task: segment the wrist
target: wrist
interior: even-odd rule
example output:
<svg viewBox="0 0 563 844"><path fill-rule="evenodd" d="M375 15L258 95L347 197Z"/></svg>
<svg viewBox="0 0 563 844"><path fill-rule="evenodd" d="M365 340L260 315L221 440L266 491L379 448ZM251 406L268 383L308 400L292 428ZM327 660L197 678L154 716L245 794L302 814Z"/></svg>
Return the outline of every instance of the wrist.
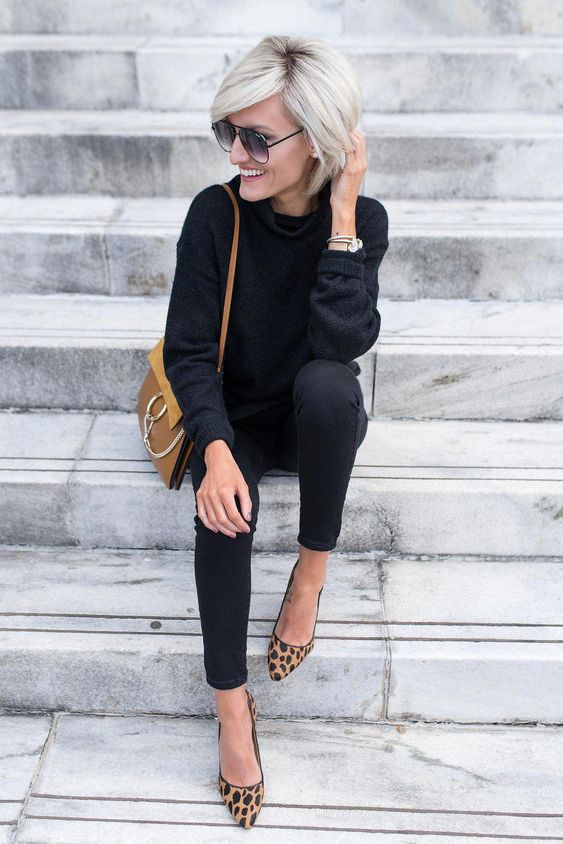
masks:
<svg viewBox="0 0 563 844"><path fill-rule="evenodd" d="M342 235L349 237L356 237L356 233L355 210L353 211L348 208L342 208L333 211L332 218L332 226L331 237ZM327 248L333 250L348 251L348 244L344 241L335 241L327 243Z"/></svg>
<svg viewBox="0 0 563 844"><path fill-rule="evenodd" d="M331 238L339 235L356 236L356 227L355 212L350 211L350 209L345 208L343 209L333 211L332 218L332 223ZM334 247L334 243L328 244L329 248ZM338 248L342 246L342 244L337 244Z"/></svg>
<svg viewBox="0 0 563 844"><path fill-rule="evenodd" d="M349 205L341 205L337 206L332 206L332 222L334 227L335 222L346 224L354 224L356 216L356 208Z"/></svg>
<svg viewBox="0 0 563 844"><path fill-rule="evenodd" d="M212 461L218 456L226 453L230 453L230 449L226 441L222 439L215 439L208 444L204 450L204 460L207 466L208 461Z"/></svg>

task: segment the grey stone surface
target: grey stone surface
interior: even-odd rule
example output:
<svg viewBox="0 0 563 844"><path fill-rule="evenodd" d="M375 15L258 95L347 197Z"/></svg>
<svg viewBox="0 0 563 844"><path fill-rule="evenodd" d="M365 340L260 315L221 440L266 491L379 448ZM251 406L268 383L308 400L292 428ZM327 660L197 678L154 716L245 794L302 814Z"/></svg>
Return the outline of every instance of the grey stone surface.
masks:
<svg viewBox="0 0 563 844"><path fill-rule="evenodd" d="M4 707L24 709L201 714L211 712L212 690L205 683L200 622L193 571L193 553L153 551L88 551L71 549L14 549L0 548L5 588L0 600L0 657L4 666L0 697ZM324 595L326 608L318 625L314 660L302 667L309 675L308 689L297 692L294 675L281 690L268 680L266 659L267 645L293 561L291 556L269 554L253 558L253 591L249 630L248 666L254 681L263 685L269 713L280 717L289 713L313 717L347 717L374 720L382 709L385 645L382 637L377 565L371 555L338 555L332 563L334 573Z"/></svg>
<svg viewBox="0 0 563 844"><path fill-rule="evenodd" d="M257 732L265 778L265 801L252 834L265 841L333 842L365 840L411 842L420 836L433 844L462 837L473 844L484 837L555 840L560 836L560 799L563 751L561 731L549 727L369 724L269 720L261 715L261 695L257 689ZM30 800L20 841L24 844L90 844L111 840L130 844L196 841L210 842L235 841L241 834L219 797L216 782L218 763L216 720L145 717L105 717L62 714L58 719L55 740Z"/></svg>
<svg viewBox="0 0 563 844"><path fill-rule="evenodd" d="M348 0L344 3L320 2L313 0L288 0L284 4L268 3L267 18L269 31L334 37L343 33L368 37L374 34L419 36L430 34L448 35L467 34L471 35L515 33L563 35L563 12L559 3L546 0L504 0L503 4L492 0L456 0L455 4L447 0L397 0L392 4L384 0L376 0L367 4L361 0ZM5 0L0 9L0 31L53 33L62 32L91 33L153 34L158 33L188 36L247 35L262 36L264 31L263 4L258 5L252 0L245 0L236 4L223 0L206 6L181 0L144 0L140 15L138 2L123 0L117 4L108 0L85 0L78 6L70 0L57 0L56 5L46 5L39 0L29 0L24 4L11 0Z"/></svg>
<svg viewBox="0 0 563 844"><path fill-rule="evenodd" d="M438 200L426 201L389 199L385 204L388 213L390 245L379 272L380 296L404 299L439 298L466 299L538 300L563 297L563 202L554 201ZM70 197L50 196L0 196L0 292L5 293L103 293L137 296L169 294L172 282L176 257L175 246L192 197L136 199L74 195Z"/></svg>
<svg viewBox="0 0 563 844"><path fill-rule="evenodd" d="M355 551L378 549L403 553L558 554L563 546L563 491L559 456L562 452L562 427L559 423L385 420L371 420L351 475L338 547ZM3 482L4 542L40 542L48 545L73 544L94 547L193 548L195 502L189 473L179 494L166 489L144 451L136 414L51 413L35 411L26 416L28 438L23 438L18 423L23 414L0 412L0 432L4 455L1 462ZM263 475L260 490L260 516L253 546L258 550L295 551L299 517L298 475L274 468ZM35 499L53 484L62 502L58 519L46 520ZM33 432L56 436L62 446L55 462L43 459L40 439ZM68 426L85 432L78 456L70 445L66 452L60 431ZM27 494L14 502L14 488L27 483Z"/></svg>
<svg viewBox="0 0 563 844"><path fill-rule="evenodd" d="M206 39L200 36L167 38L130 36L110 36L63 35L0 35L0 73L4 81L0 94L0 108L108 109L187 110L191 108L206 110L227 67L235 64L255 44L256 36L228 36ZM502 111L523 109L534 113L563 110L563 39L552 36L513 35L451 38L391 38L380 35L371 39L331 38L331 42L345 54L363 82L366 109L385 112L418 111Z"/></svg>
<svg viewBox="0 0 563 844"><path fill-rule="evenodd" d="M420 558L335 552L331 557L319 611L315 647L305 666L281 685L270 683L266 667L267 643L294 559L293 554L253 554L248 659L251 685L260 686L264 712L277 717L344 717L365 720L381 718L488 722L537 721L559 723L563 717L558 689L563 681L563 641L560 622L563 599L563 558L482 559L469 556ZM205 682L200 624L193 569L193 552L63 548L24 548L0 546L4 588L0 600L0 657L3 667L0 696L6 708L76 711L141 712L200 715L213 713L212 690Z"/></svg>
<svg viewBox="0 0 563 844"><path fill-rule="evenodd" d="M22 811L45 747L51 725L51 718L47 716L20 715L0 716L0 844L13 844L17 824L21 817ZM5 675L3 669L0 677L5 681Z"/></svg>
<svg viewBox="0 0 563 844"><path fill-rule="evenodd" d="M395 300L382 297L377 301L382 320L380 335L372 349L358 359L361 371L359 377L367 412L381 418L417 418L551 420L563 419L563 394L561 390L563 371L563 300L531 301ZM147 354L164 333L169 297L100 296L83 294L15 295L0 296L0 355L7 373L0 383L0 403L3 407L120 410L132 412L136 409L137 395L148 368ZM374 390L374 368L378 372Z"/></svg>
<svg viewBox="0 0 563 844"><path fill-rule="evenodd" d="M215 140L207 116L200 111L150 113L133 110L64 111L12 109L4 111L0 136L0 192L7 194L34 194L73 193L139 197L175 197L197 192L203 184L225 180L232 171L228 157ZM469 112L379 113L367 111L359 124L365 133L370 166L364 180L367 193L386 199L563 199L563 180L553 177L554 165L563 158L563 113L497 112L493 113Z"/></svg>

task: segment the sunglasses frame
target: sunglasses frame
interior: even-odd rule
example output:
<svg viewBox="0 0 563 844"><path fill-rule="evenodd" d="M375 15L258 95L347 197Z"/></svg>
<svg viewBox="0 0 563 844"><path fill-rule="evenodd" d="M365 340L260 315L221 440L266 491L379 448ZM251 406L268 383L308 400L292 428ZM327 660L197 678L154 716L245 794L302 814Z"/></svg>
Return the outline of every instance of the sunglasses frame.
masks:
<svg viewBox="0 0 563 844"><path fill-rule="evenodd" d="M254 158L259 163L263 164L269 162L269 148L305 130L304 127L301 128L283 138L269 144L263 134L249 128L236 125L226 120L219 120L211 124L211 128L214 133L217 140L222 149L227 152L231 152L235 137L233 137L231 145L231 150L225 150L225 149L220 142L215 129L216 123L224 123L229 126L239 130L237 133L235 130L235 136L240 135L240 131L243 130L257 136L265 147L267 156L266 161L261 162ZM252 157L245 144L241 136L240 140L246 152Z"/></svg>

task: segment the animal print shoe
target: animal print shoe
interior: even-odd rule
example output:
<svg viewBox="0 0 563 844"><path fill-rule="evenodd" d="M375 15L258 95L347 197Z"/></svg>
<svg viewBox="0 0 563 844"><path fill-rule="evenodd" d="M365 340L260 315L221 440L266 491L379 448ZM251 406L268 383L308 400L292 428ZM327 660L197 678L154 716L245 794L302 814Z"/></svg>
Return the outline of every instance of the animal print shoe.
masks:
<svg viewBox="0 0 563 844"><path fill-rule="evenodd" d="M219 788L221 795L231 814L237 823L245 829L250 829L254 824L263 804L264 794L264 779L256 731L257 708L252 694L246 688L247 700L252 720L252 735L255 753L260 766L262 777L258 783L248 786L234 785L223 778L219 763ZM218 739L219 741L221 725L219 721Z"/></svg>
<svg viewBox="0 0 563 844"><path fill-rule="evenodd" d="M275 629L280 618L283 606L294 578L294 572L299 560L298 558L292 570L283 600L270 639L268 649L268 664L270 679L277 681L282 680L297 668L314 647L314 637L316 628L320 598L324 587L320 589L317 602L317 616L310 641L304 645L293 645L283 642L275 633Z"/></svg>

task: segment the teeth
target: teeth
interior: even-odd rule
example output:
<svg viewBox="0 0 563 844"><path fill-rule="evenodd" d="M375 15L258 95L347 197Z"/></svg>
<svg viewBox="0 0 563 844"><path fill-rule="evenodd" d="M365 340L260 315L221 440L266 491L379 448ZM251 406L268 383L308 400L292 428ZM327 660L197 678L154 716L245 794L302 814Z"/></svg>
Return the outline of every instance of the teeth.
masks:
<svg viewBox="0 0 563 844"><path fill-rule="evenodd" d="M254 170L241 170L241 173L246 176L250 176L263 174L266 171Z"/></svg>

